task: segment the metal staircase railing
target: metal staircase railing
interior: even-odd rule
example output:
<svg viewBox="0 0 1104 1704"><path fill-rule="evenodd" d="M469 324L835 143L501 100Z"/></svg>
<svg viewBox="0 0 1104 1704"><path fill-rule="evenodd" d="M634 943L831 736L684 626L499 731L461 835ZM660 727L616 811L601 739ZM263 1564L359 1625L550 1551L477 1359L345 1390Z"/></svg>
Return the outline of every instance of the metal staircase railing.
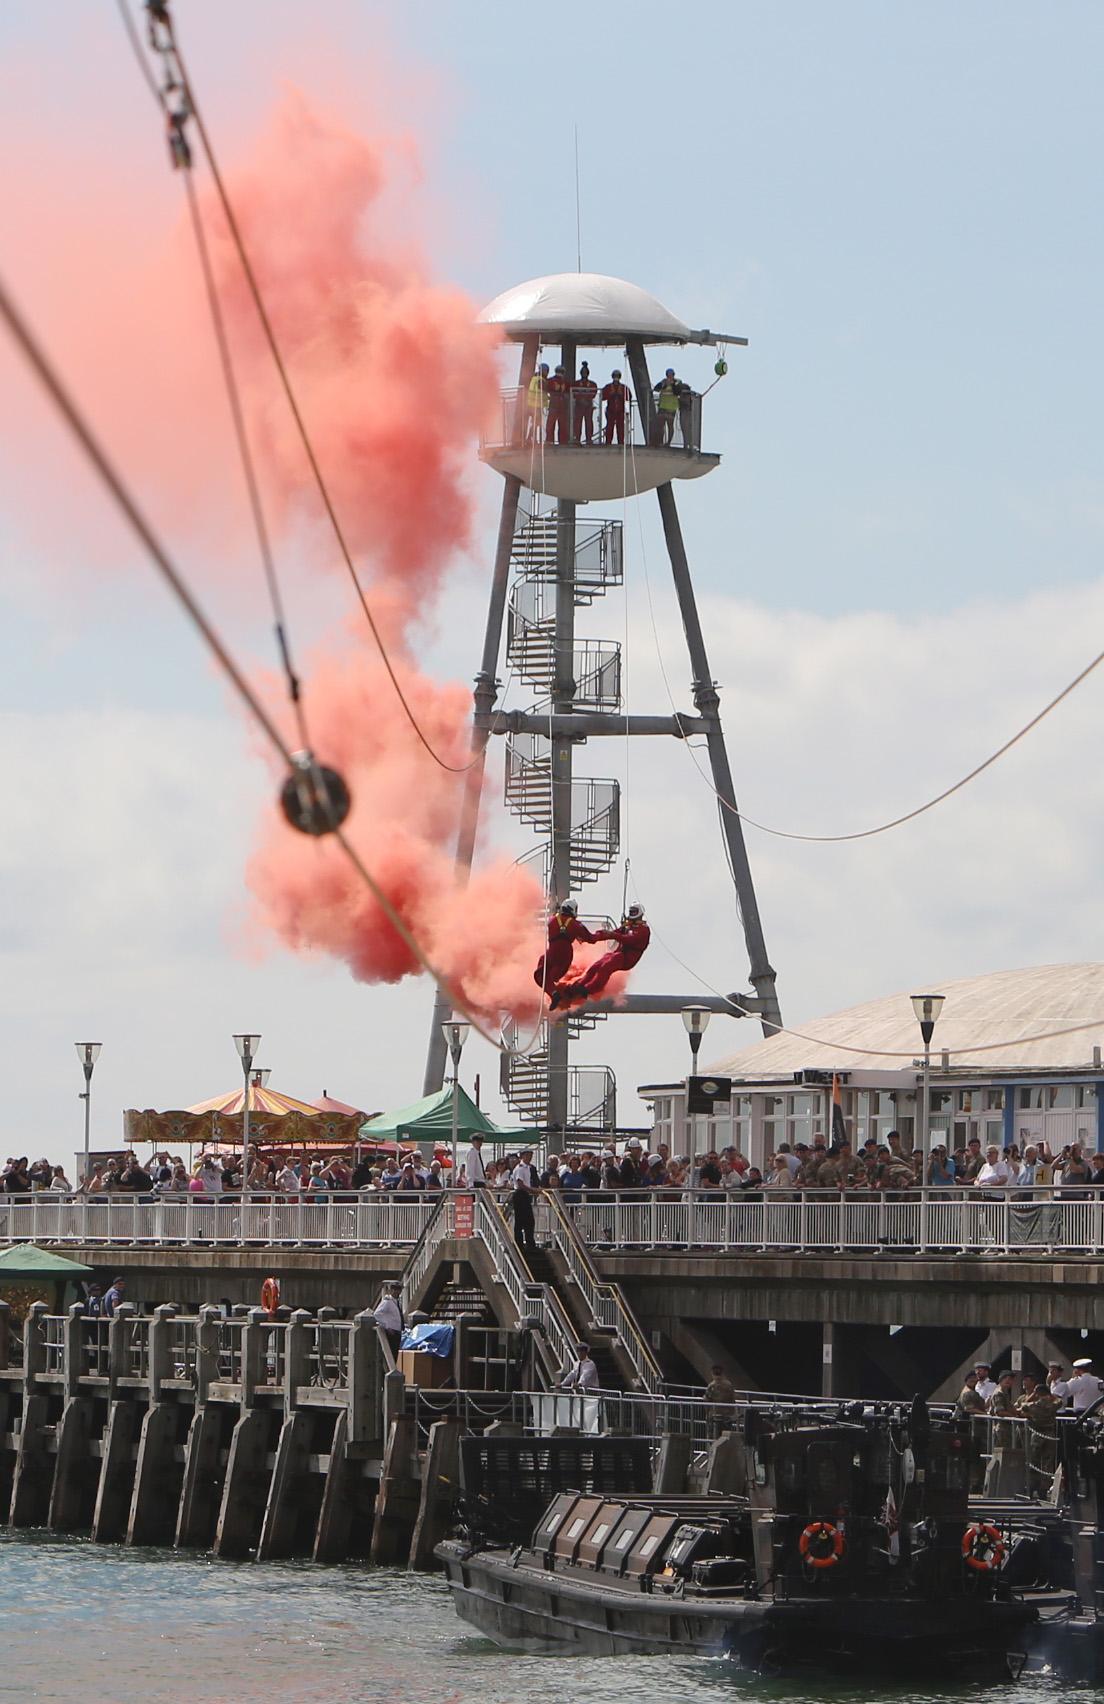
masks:
<svg viewBox="0 0 1104 1704"><path fill-rule="evenodd" d="M506 657L517 675L548 698L552 697L555 677L555 601L548 596L548 581L537 575L526 575L515 582L507 610ZM617 641L586 639L575 642L573 653L574 702L581 708L615 711L621 707L622 648Z"/></svg>
<svg viewBox="0 0 1104 1704"><path fill-rule="evenodd" d="M613 866L620 851L620 783L614 778L583 777L572 780L571 888L595 881ZM550 744L544 736L532 734L511 734L506 740L504 797L509 810L540 833L552 834L552 785Z"/></svg>
<svg viewBox="0 0 1104 1704"><path fill-rule="evenodd" d="M632 1363L639 1388L658 1395L663 1383L663 1372L620 1286L602 1280L596 1270L589 1250L556 1192L542 1194L538 1205L537 1224L538 1236L544 1236L558 1249L593 1321L615 1334L619 1344Z"/></svg>
<svg viewBox="0 0 1104 1704"><path fill-rule="evenodd" d="M402 1305L405 1316L413 1307L421 1286L429 1270L436 1252L441 1243L451 1238L455 1232L454 1199L451 1193L443 1193L438 1202L436 1210L427 1221L417 1242L411 1251L403 1271L402 1282Z"/></svg>
<svg viewBox="0 0 1104 1704"><path fill-rule="evenodd" d="M524 1054L514 1052L520 1033L518 1026L509 1022L502 1031L507 1050L500 1057L500 1090L508 1105L524 1122L537 1126L547 1124L549 1102L548 1025L546 1021L541 1025L532 1047ZM612 1068L602 1065L568 1066L568 1118L565 1136L599 1136L612 1138L616 1131L616 1078ZM587 1028L597 1020L584 1015L564 1020Z"/></svg>
<svg viewBox="0 0 1104 1704"><path fill-rule="evenodd" d="M475 1193L473 1228L490 1250L497 1277L506 1290L519 1323L526 1317L536 1319L542 1331L545 1369L552 1383L574 1359L577 1334L561 1299L549 1285L535 1282L522 1254L510 1233L498 1202L488 1190L480 1190Z"/></svg>
<svg viewBox="0 0 1104 1704"><path fill-rule="evenodd" d="M575 607L587 607L607 590L623 583L623 526L621 521L576 522L573 582ZM558 522L555 512L519 511L519 521L514 534L511 553L511 567L516 575L550 580L556 578Z"/></svg>

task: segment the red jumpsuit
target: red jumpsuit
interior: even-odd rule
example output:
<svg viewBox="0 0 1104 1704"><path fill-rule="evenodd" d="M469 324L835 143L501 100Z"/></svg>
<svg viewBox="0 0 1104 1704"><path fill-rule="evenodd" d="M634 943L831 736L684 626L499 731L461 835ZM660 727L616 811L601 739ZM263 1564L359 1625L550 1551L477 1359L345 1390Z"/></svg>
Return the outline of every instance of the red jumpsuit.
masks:
<svg viewBox="0 0 1104 1704"><path fill-rule="evenodd" d="M637 964L650 943L650 927L641 920L624 924L611 931L601 931L594 938L598 940L613 940L618 944L609 952L590 965L572 991L577 991L585 997L594 997L604 988L613 974L630 969Z"/></svg>
<svg viewBox="0 0 1104 1704"><path fill-rule="evenodd" d="M548 945L537 965L534 974L536 984L550 994L556 984L571 968L574 941L592 942L602 938L595 935L576 917L557 912L550 917L548 925Z"/></svg>
<svg viewBox="0 0 1104 1704"><path fill-rule="evenodd" d="M593 416L594 404L598 388L595 381L589 377L580 376L572 385L573 413L573 441L577 444L584 439L587 444L592 444L594 423Z"/></svg>
<svg viewBox="0 0 1104 1704"><path fill-rule="evenodd" d="M611 380L600 392L601 399L606 405L605 443L609 446L613 441L615 430L618 443L623 445L626 403L629 397L628 387L620 380Z"/></svg>
<svg viewBox="0 0 1104 1704"><path fill-rule="evenodd" d="M561 375L554 375L547 381L548 401L548 409L546 423L546 443L552 444L558 441L561 445L568 442L568 401L571 391L571 381Z"/></svg>

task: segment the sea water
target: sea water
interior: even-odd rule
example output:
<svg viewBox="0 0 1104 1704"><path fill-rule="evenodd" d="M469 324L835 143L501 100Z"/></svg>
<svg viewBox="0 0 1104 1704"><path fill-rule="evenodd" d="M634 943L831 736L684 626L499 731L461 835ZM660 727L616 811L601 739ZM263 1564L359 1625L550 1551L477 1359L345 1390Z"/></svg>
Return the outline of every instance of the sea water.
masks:
<svg viewBox="0 0 1104 1704"><path fill-rule="evenodd" d="M740 1674L721 1658L530 1656L501 1650L456 1619L445 1584L435 1577L355 1566L231 1563L193 1554L102 1546L40 1534L0 1533L0 1699L52 1704L402 1704L754 1704L811 1704L821 1699L857 1704L875 1699L900 1704L934 1704L934 1699L977 1698L977 1687L916 1690L902 1671L899 1687L784 1681ZM999 1704L1057 1704L1074 1690L1029 1677L992 1692Z"/></svg>

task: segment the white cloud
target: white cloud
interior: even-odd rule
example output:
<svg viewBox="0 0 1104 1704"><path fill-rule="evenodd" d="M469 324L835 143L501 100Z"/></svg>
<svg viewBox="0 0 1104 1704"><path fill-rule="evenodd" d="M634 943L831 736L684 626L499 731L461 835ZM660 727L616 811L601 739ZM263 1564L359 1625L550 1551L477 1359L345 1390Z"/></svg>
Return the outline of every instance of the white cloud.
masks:
<svg viewBox="0 0 1104 1704"><path fill-rule="evenodd" d="M89 1033L105 1043L94 1096L98 1137L114 1139L124 1105L187 1104L235 1081L234 1029L256 1026L276 1083L295 1094L332 1093L380 1107L418 1095L431 1001L425 985L365 990L340 967L274 952L255 963L232 946L252 825L271 788L234 718L115 711L5 715L5 828L1 843L0 979L7 1134L3 1149L71 1156L80 1137L79 1074L71 1043ZM907 620L878 613L815 618L712 597L703 607L742 808L774 826L828 834L869 826L929 797L986 755L1086 662L1104 630L1104 583ZM961 794L914 823L872 840L824 847L747 834L762 914L786 1016L794 1022L909 985L1023 964L1100 956L1099 862L1104 816L1098 777L1104 668L1010 755ZM714 801L680 745L658 740L632 748L624 845L659 937L635 980L637 989L693 994L697 984L667 956L663 941L718 990L746 987L746 960L721 855ZM616 1066L625 1121L638 1119L634 1084L684 1069L684 1040L676 1019L613 1019L584 1041L578 1057ZM666 709L650 625L637 607L629 632L633 709ZM687 668L671 599L657 587L657 615L672 683L685 707ZM617 739L580 748L578 773L620 772L625 748ZM465 1058L466 1075L482 1072L485 1104L495 1105L496 1059L475 1040ZM584 896L584 910L619 908L621 868ZM490 769L489 799L500 794L500 756ZM617 631L608 611L587 629Z"/></svg>

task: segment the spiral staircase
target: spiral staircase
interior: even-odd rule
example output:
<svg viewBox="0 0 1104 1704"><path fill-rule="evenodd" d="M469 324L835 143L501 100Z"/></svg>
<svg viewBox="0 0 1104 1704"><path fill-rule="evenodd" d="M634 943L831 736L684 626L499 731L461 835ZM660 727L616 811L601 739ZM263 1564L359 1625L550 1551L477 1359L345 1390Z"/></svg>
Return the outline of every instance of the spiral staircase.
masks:
<svg viewBox="0 0 1104 1704"><path fill-rule="evenodd" d="M520 512L511 554L512 583L507 615L507 659L516 677L534 690L531 718L551 713L554 690L558 521L555 511ZM506 739L505 801L509 810L541 837L541 844L519 861L534 869L549 899L552 827L552 746L550 737L531 732L509 734ZM613 778L577 777L571 781L571 891L596 881L612 867L620 852L620 783ZM623 580L623 546L621 522L575 521L573 595L576 608L586 608ZM577 1146L605 1140L616 1128L616 1084L613 1070L600 1064L568 1067L568 1132ZM617 640L576 639L573 650L573 702L575 709L615 714L622 706L622 653ZM501 1089L505 1101L527 1124L544 1125L548 1117L548 1024L545 1020L522 1053L508 1052L502 1056ZM605 1020L601 1015L577 1013L563 1020L573 1037ZM510 1048L531 1040L518 1026L509 1026L503 1034ZM590 927L611 927L610 918L587 919Z"/></svg>

